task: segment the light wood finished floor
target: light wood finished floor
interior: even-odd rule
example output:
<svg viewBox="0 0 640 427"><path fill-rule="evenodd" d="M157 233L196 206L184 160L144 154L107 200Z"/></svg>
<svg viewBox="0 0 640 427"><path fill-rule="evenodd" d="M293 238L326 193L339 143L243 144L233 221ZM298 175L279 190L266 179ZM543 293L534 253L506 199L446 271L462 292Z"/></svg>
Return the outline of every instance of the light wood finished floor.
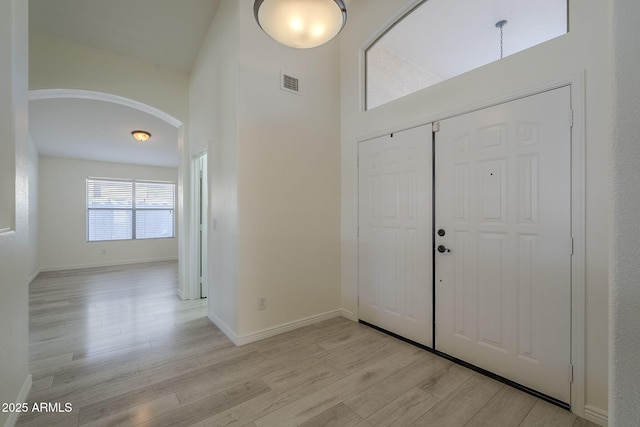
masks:
<svg viewBox="0 0 640 427"><path fill-rule="evenodd" d="M564 410L367 327L340 317L237 348L206 318L206 302L180 301L176 295L177 271L176 263L157 263L114 268L91 269L41 274L30 286L30 368L34 380L28 403L71 403L71 412L42 413L24 412L18 420L18 426L252 426L430 426L596 426Z"/></svg>

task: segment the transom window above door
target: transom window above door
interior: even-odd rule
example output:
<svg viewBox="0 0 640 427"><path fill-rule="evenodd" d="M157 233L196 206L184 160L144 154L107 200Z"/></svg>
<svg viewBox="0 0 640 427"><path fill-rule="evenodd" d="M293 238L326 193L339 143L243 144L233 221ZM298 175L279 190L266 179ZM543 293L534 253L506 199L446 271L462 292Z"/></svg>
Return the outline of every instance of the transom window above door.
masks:
<svg viewBox="0 0 640 427"><path fill-rule="evenodd" d="M366 110L371 109L487 64L568 33L568 0L423 0L397 21L366 50Z"/></svg>

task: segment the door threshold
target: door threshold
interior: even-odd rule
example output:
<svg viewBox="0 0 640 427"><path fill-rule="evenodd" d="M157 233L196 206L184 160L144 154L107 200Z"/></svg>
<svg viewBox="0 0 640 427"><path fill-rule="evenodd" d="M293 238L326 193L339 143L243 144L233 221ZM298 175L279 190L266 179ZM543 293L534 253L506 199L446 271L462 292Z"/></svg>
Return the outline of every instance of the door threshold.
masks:
<svg viewBox="0 0 640 427"><path fill-rule="evenodd" d="M373 329L377 330L383 333L391 336L397 339L432 353L435 353L434 349L425 345L419 343L397 334L387 330L375 325L362 320L358 320L358 322Z"/></svg>
<svg viewBox="0 0 640 427"><path fill-rule="evenodd" d="M462 366L502 383L559 407L571 412L571 405L552 397L494 373L437 350L406 338L360 319L360 323L400 340L441 357Z"/></svg>

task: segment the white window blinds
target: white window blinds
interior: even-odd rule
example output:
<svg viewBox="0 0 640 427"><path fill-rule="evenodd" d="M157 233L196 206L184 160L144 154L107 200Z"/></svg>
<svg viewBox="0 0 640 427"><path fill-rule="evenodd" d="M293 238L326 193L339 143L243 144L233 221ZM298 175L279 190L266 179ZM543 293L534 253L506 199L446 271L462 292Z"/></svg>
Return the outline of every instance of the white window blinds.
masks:
<svg viewBox="0 0 640 427"><path fill-rule="evenodd" d="M175 187L174 183L95 179L87 179L86 183L87 195L87 241L94 241L142 239L165 238L174 237Z"/></svg>

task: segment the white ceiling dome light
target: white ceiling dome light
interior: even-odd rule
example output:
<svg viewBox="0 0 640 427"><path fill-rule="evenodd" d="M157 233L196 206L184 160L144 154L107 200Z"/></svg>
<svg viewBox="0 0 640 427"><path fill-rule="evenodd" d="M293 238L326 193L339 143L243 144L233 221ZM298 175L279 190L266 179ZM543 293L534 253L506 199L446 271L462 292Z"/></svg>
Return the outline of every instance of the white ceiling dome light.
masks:
<svg viewBox="0 0 640 427"><path fill-rule="evenodd" d="M258 24L266 34L283 45L296 48L312 48L324 44L336 36L342 29L346 22L347 14L345 5L342 0L254 0L254 15Z"/></svg>

